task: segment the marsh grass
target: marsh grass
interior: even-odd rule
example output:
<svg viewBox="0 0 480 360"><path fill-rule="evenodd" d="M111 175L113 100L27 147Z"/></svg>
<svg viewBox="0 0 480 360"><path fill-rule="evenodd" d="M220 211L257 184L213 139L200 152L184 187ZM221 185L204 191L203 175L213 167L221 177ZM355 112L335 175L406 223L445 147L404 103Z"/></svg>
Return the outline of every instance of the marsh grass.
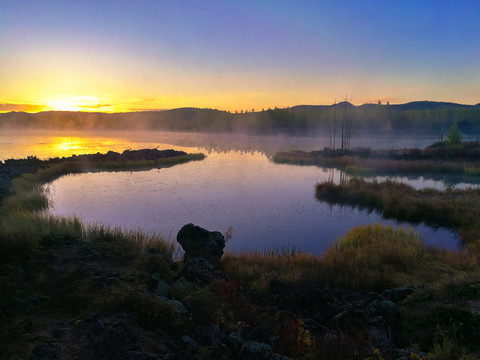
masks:
<svg viewBox="0 0 480 360"><path fill-rule="evenodd" d="M422 222L433 227L441 227L458 231L463 243L475 242L480 239L480 227L478 221L480 217L480 189L469 188L464 190L448 189L442 192L434 189L426 189L416 190L411 186L389 180L382 182L368 182L359 178L352 178L348 182L337 185L331 182L324 182L316 185L316 197L320 200L333 204L347 205L371 211L380 211L384 217L414 223Z"/></svg>
<svg viewBox="0 0 480 360"><path fill-rule="evenodd" d="M386 150L369 152L361 151L333 151L329 150L309 152L298 151L280 152L273 156L273 161L277 163L303 165L315 165L325 167L331 167L345 171L348 175L359 176L408 175L422 175L426 173L434 174L455 175L477 180L480 175L480 167L478 163L478 154L476 149L470 153L465 143L466 151L457 151L455 147L451 148L447 147L419 149L408 149L393 151Z"/></svg>
<svg viewBox="0 0 480 360"><path fill-rule="evenodd" d="M425 247L420 236L411 229L397 228L376 224L353 228L331 248L322 257L325 267L325 271L329 274L328 279L336 285L358 288L382 288L400 286L408 284L422 284L435 282L465 271L472 272L477 268L477 257L468 254Z"/></svg>
<svg viewBox="0 0 480 360"><path fill-rule="evenodd" d="M103 225L96 224L83 227L82 237L84 241L88 242L105 251L113 253L122 258L129 259L134 259L142 253L146 251L164 254L162 255L171 260L177 251L177 244L173 241L166 240L159 234L148 234L139 229L128 230L119 228L113 228Z"/></svg>
<svg viewBox="0 0 480 360"><path fill-rule="evenodd" d="M225 253L222 258L222 265L225 272L232 275L232 277L249 284L253 288L263 293L268 291L272 280L278 280L294 284L311 283L315 283L320 277L323 269L323 265L320 259L312 254L291 249L284 248L284 249L273 248L265 251L243 252L239 254Z"/></svg>
<svg viewBox="0 0 480 360"><path fill-rule="evenodd" d="M262 293L268 292L271 281L275 279L295 285L311 284L334 286L356 289L378 289L415 284L434 283L457 276L478 272L478 257L474 254L456 252L425 247L420 236L411 229L399 228L375 224L356 227L352 229L321 256L315 256L305 252L269 250L262 252L246 252L238 254L226 253L222 259L223 269L235 278L243 281Z"/></svg>
<svg viewBox="0 0 480 360"><path fill-rule="evenodd" d="M280 152L275 154L272 159L275 163L282 164L290 164L307 165L311 165L315 164L314 157L312 153L308 153L301 151L292 151L288 152Z"/></svg>
<svg viewBox="0 0 480 360"><path fill-rule="evenodd" d="M467 176L478 177L480 177L480 167L470 167L466 166L464 170L464 174Z"/></svg>
<svg viewBox="0 0 480 360"><path fill-rule="evenodd" d="M117 161L113 160L91 161L77 161L70 165L70 166L77 171L69 171L69 172L102 171L120 171L125 170L130 171L147 170L160 167L168 167L188 162L201 160L205 158L205 154L185 154L169 157L161 158L153 160L119 160Z"/></svg>

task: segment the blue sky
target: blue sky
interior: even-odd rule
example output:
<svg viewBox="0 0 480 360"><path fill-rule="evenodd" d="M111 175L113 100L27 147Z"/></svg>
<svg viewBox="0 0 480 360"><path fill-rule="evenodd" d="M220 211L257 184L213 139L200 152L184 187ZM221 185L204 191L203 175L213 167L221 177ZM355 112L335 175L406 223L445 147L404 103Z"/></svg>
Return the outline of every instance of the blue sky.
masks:
<svg viewBox="0 0 480 360"><path fill-rule="evenodd" d="M41 109L96 109L112 111L189 106L208 107L230 110L291 106L298 104L329 104L348 95L357 104L381 100L399 103L417 100L449 101L472 104L480 101L480 1L192 1L183 0L167 1L38 1L0 0L0 103L3 109L33 105Z"/></svg>

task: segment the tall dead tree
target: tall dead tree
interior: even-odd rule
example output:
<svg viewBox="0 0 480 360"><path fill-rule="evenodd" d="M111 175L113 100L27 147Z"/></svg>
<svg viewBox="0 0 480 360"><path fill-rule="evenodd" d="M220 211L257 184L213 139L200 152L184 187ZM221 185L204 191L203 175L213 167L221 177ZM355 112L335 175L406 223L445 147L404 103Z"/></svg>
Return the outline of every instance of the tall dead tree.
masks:
<svg viewBox="0 0 480 360"><path fill-rule="evenodd" d="M333 151L335 151L336 143L335 145L336 133L336 98L335 100L334 107L334 111L333 128Z"/></svg>
<svg viewBox="0 0 480 360"><path fill-rule="evenodd" d="M352 130L352 128L351 111L348 96L345 97L344 106L344 110L343 114L341 130L342 130L341 137L341 150L349 150L350 146L350 142ZM351 102L353 98L351 96L350 100Z"/></svg>

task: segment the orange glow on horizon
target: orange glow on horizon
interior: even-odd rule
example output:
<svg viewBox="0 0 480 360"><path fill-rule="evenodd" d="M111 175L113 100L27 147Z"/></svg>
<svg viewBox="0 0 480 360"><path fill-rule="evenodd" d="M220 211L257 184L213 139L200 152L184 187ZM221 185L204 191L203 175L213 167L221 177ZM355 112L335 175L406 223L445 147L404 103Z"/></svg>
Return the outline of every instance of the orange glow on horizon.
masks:
<svg viewBox="0 0 480 360"><path fill-rule="evenodd" d="M67 96L62 96L52 97L44 99L45 107L50 110L55 111L80 111L89 112L93 111L106 112L115 112L115 109L112 109L111 105L102 103L101 99L93 96Z"/></svg>

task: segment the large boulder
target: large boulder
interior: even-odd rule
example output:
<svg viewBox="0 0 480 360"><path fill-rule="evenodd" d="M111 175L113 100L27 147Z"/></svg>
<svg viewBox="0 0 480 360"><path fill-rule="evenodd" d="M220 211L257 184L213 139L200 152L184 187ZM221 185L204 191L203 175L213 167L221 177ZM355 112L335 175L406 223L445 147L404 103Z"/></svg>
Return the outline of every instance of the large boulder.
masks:
<svg viewBox="0 0 480 360"><path fill-rule="evenodd" d="M203 228L190 223L191 224L184 225L177 234L177 240L185 251L184 260L186 262L191 259L196 258L202 258L215 265L219 263L225 246L225 237L219 232L215 231L211 232Z"/></svg>

